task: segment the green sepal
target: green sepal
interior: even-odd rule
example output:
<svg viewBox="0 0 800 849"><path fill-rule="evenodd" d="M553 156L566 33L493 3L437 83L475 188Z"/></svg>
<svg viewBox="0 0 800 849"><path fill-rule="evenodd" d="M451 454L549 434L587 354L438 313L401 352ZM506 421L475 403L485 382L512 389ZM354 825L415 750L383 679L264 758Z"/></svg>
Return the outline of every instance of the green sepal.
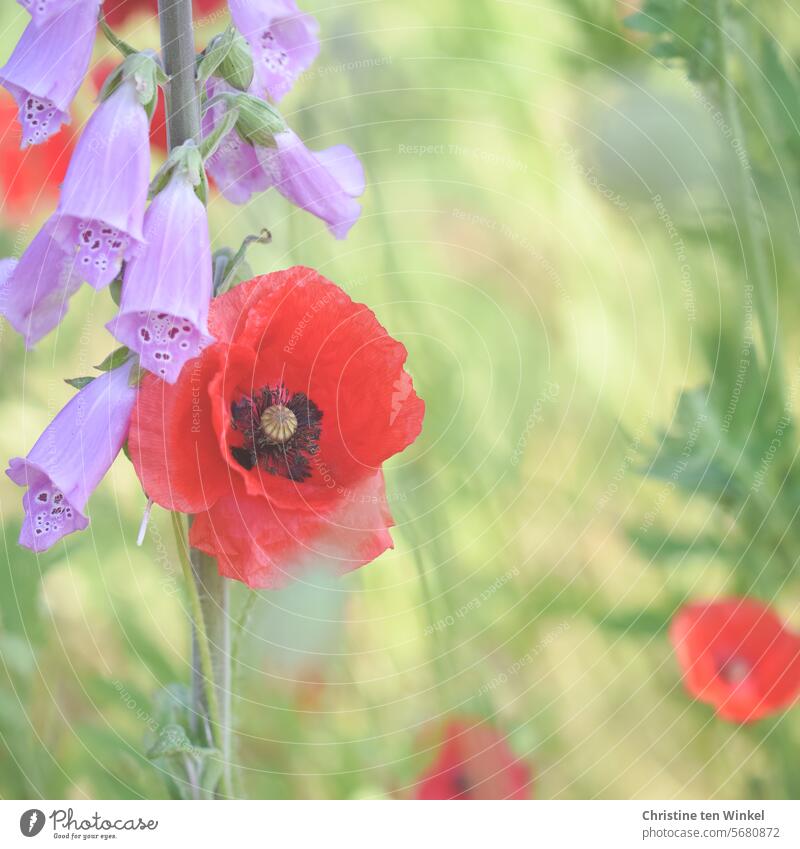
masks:
<svg viewBox="0 0 800 849"><path fill-rule="evenodd" d="M116 91L123 81L130 81L134 84L137 98L148 114L148 118L152 120L157 105L158 95L158 87L165 85L168 79L155 54L151 50L129 54L107 79L100 92L100 102L104 101Z"/></svg>
<svg viewBox="0 0 800 849"><path fill-rule="evenodd" d="M138 388L143 378L147 374L147 370L142 367L139 363L132 366L130 375L129 376L128 385L133 388Z"/></svg>
<svg viewBox="0 0 800 849"><path fill-rule="evenodd" d="M204 162L216 152L221 142L236 125L239 117L239 108L233 107L226 112L218 123L213 132L204 138L201 142L199 148Z"/></svg>
<svg viewBox="0 0 800 849"><path fill-rule="evenodd" d="M233 31L231 26L226 31L215 36L198 58L196 76L202 91L210 77L215 75L231 48L232 42L228 33Z"/></svg>
<svg viewBox="0 0 800 849"><path fill-rule="evenodd" d="M208 194L208 182L201 150L193 140L189 140L171 151L167 160L158 171L150 184L149 193L150 200L165 188L174 175L182 173L194 188L197 195L202 202L207 206Z"/></svg>
<svg viewBox="0 0 800 849"><path fill-rule="evenodd" d="M99 20L101 28L107 40L113 46L125 57L132 55L137 51L119 37L110 27L106 21L103 12L101 11Z"/></svg>
<svg viewBox="0 0 800 849"><path fill-rule="evenodd" d="M99 102L104 102L116 91L123 80L123 63L120 63L106 78L100 90L98 97Z"/></svg>
<svg viewBox="0 0 800 849"><path fill-rule="evenodd" d="M231 106L238 107L239 115L236 125L237 131L242 139L253 145L263 147L276 147L274 136L285 131L287 126L282 116L273 106L257 97L244 93L228 94L224 97Z"/></svg>
<svg viewBox="0 0 800 849"><path fill-rule="evenodd" d="M115 305L119 307L121 302L121 296L123 277L123 272L121 271L119 275L113 280L109 286L109 293Z"/></svg>

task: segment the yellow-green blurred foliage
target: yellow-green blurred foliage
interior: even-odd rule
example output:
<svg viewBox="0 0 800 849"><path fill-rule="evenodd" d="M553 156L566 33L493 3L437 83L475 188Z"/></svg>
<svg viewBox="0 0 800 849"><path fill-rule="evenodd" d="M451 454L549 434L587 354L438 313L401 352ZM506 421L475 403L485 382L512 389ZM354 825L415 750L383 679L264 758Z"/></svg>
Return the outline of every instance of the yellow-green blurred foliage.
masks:
<svg viewBox="0 0 800 849"><path fill-rule="evenodd" d="M322 55L282 105L288 120L313 148L345 142L360 154L369 177L362 218L345 242L334 241L320 222L271 193L240 209L215 196L209 207L215 246L232 245L268 226L274 243L251 249L250 267L260 273L296 264L312 265L369 306L409 351L409 368L428 409L422 437L387 468L396 549L342 581L313 576L288 591L262 594L243 643L236 709L245 792L253 798L403 797L432 756L438 722L457 711L489 716L535 771L537 797L727 797L782 793L763 732L726 725L685 695L665 631L671 614L686 596L702 597L728 588L728 572L714 551L654 560L631 539L650 509L662 529L680 521L689 535L722 518L637 475L635 453L670 416L678 390L704 379L701 335L716 324L736 287L737 266L723 242L701 232L719 214L731 154L713 121L678 73L659 67L620 23L622 4L601 0L425 2L301 0L321 21ZM5 797L151 797L164 795L164 783L142 754L156 690L190 676L189 617L168 516L157 508L143 547L134 545L145 502L130 463L122 456L90 503L91 528L39 558L17 547L22 493L5 478L0 483L4 535L0 582L0 793ZM29 354L7 324L2 327L3 380L0 384L0 456L23 455L72 391L62 380L87 373L115 344L103 327L115 310L109 294L82 288L61 327ZM660 195L672 218L691 216L702 237L684 242L682 258L653 196ZM0 58L7 56L26 18L9 0L0 13ZM27 221L6 220L5 254L27 243L49 208ZM127 36L138 46L155 45L158 27L140 19ZM789 713L780 730L786 741L799 735L798 719ZM89 86L75 107L80 122L91 110ZM246 592L234 587L234 614Z"/></svg>

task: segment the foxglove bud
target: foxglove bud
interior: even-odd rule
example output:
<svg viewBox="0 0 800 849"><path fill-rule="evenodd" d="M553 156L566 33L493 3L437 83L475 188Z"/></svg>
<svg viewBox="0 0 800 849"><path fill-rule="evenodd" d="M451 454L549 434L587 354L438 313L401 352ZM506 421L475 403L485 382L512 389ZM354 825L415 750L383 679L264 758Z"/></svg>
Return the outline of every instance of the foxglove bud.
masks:
<svg viewBox="0 0 800 849"><path fill-rule="evenodd" d="M30 349L42 338L58 325L67 311L70 299L80 286L82 277L75 271L75 258L52 238L52 218L39 232L19 260L9 259L0 261L0 314L4 315L15 330L24 336L26 348Z"/></svg>
<svg viewBox="0 0 800 849"><path fill-rule="evenodd" d="M147 212L144 225L145 247L125 268L119 315L106 326L120 342L139 354L141 366L172 384L176 381L185 362L198 356L202 348L215 340L208 334L207 318L212 292L212 260L206 209L195 193L196 176L176 167L165 189L155 196Z"/></svg>
<svg viewBox="0 0 800 849"><path fill-rule="evenodd" d="M230 41L227 51L217 71L217 75L227 82L232 87L240 91L247 91L253 82L254 74L254 64L250 49L245 39L237 32L232 30L229 35Z"/></svg>
<svg viewBox="0 0 800 849"><path fill-rule="evenodd" d="M255 89L258 94L278 101L291 89L299 75L311 65L319 52L318 23L314 17L300 12L294 0L229 0L229 9L235 25L248 42L252 50L255 74Z"/></svg>
<svg viewBox="0 0 800 849"><path fill-rule="evenodd" d="M149 120L141 101L135 79L131 77L121 80L116 88L99 106L88 122L72 157L63 186L53 235L66 249L77 253L77 268L87 282L96 288L107 286L118 274L122 261L132 258L144 242L142 226L147 197L150 171Z"/></svg>
<svg viewBox="0 0 800 849"><path fill-rule="evenodd" d="M87 528L89 521L84 512L89 498L112 464L127 436L130 419L137 391L129 385L133 359L126 364L95 379L70 400L46 429L26 458L12 458L6 473L15 484L29 487L22 500L25 516L19 539L21 545L37 552L45 551L67 534Z"/></svg>
<svg viewBox="0 0 800 849"><path fill-rule="evenodd" d="M69 108L86 74L91 57L95 38L100 0L81 0L70 5L59 3L60 12L39 25L34 20L29 24L5 66L0 71L0 82L14 97L19 108L19 119L23 130L22 147L44 142L70 120Z"/></svg>

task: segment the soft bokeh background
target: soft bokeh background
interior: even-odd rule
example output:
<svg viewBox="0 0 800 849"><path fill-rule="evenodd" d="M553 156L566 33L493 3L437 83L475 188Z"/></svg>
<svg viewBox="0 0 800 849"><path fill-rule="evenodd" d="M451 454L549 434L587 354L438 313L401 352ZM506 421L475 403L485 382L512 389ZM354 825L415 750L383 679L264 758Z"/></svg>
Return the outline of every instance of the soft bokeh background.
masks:
<svg viewBox="0 0 800 849"><path fill-rule="evenodd" d="M369 179L362 218L346 242L334 241L319 222L271 193L240 209L217 197L210 206L215 245L237 245L246 234L270 227L273 245L253 248L249 264L259 273L298 263L313 265L368 305L409 350L409 368L428 409L423 437L388 467L388 489L397 521L394 552L338 582L320 576L260 599L244 641L236 712L246 793L253 798L403 797L432 757L443 718L465 712L489 718L535 771L538 798L777 797L797 793L798 767L783 756L800 737L800 710L747 729L725 724L685 695L665 631L681 601L737 588L717 548L679 544L724 520L711 505L692 502L637 474L638 452L670 418L679 390L709 378L702 338L717 331L742 282L723 197L735 160L723 133L680 74L658 65L620 21L631 6L606 0L439 0L433 2L301 0L321 20L322 55L283 105L289 120L313 148L347 142L361 154ZM187 611L168 516L157 510L143 547L134 544L145 501L129 462L122 456L90 504L92 528L39 558L17 547L22 493L3 477L0 484L3 530L0 582L0 792L3 797L131 798L163 796L166 785L141 753L158 689L190 677ZM0 457L24 454L72 391L62 380L87 373L114 345L103 325L114 314L110 296L82 288L62 326L29 355L7 324L1 327ZM49 197L30 215L4 214L3 254L19 253L55 203ZM787 363L797 363L797 300L787 273L781 294ZM0 11L0 59L8 55L27 17L9 0ZM797 34L796 4L761 10L764 27ZM779 262L797 268L792 220L777 211ZM799 626L796 597L788 584L771 593L782 615ZM156 24L138 18L127 35L139 47L156 44ZM89 85L76 106L76 127L90 112ZM782 38L788 55L797 55L797 38ZM246 594L235 587L234 613Z"/></svg>

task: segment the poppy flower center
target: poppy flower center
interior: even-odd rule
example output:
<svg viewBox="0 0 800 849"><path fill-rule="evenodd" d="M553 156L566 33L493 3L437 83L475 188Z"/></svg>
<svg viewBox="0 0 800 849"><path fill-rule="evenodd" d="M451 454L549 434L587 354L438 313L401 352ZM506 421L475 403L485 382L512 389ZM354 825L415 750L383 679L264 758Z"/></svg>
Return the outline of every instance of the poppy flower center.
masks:
<svg viewBox="0 0 800 849"><path fill-rule="evenodd" d="M740 657L732 657L721 662L718 667L720 677L727 683L734 686L742 683L748 676L752 670L751 664L746 660Z"/></svg>
<svg viewBox="0 0 800 849"><path fill-rule="evenodd" d="M298 421L294 411L281 404L277 404L267 408L260 416L260 429L268 441L277 444L282 444L288 441L297 431Z"/></svg>
<svg viewBox="0 0 800 849"><path fill-rule="evenodd" d="M231 454L238 464L247 470L258 468L269 474L282 476L296 482L307 480L312 475L311 458L317 453L321 431L322 411L303 393L290 393L282 383L276 386L266 386L249 396L245 396L231 403L232 429L241 434L242 444L230 445Z"/></svg>
<svg viewBox="0 0 800 849"><path fill-rule="evenodd" d="M452 777L452 781L456 796L463 798L471 798L472 784L469 778L463 768L458 768Z"/></svg>

